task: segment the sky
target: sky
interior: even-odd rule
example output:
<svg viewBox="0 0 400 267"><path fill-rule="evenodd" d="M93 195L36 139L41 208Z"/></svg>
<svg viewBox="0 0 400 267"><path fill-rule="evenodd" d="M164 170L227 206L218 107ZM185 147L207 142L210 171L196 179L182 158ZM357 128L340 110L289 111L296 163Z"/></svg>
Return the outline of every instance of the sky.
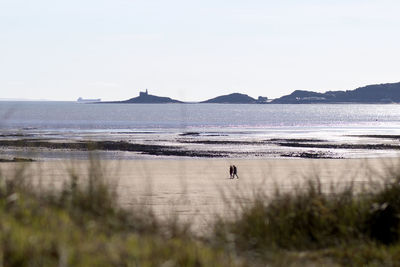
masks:
<svg viewBox="0 0 400 267"><path fill-rule="evenodd" d="M233 92L245 93L253 97L263 96L274 98L290 93L295 90L309 90L323 92L329 90L351 90L368 84L400 82L400 0L284 0L280 1L260 0L171 0L167 1L145 0L0 0L0 98L44 99L53 100L75 100L79 97L109 100L122 100L136 97L140 90L148 89L150 94L165 96L187 101L198 101Z"/></svg>

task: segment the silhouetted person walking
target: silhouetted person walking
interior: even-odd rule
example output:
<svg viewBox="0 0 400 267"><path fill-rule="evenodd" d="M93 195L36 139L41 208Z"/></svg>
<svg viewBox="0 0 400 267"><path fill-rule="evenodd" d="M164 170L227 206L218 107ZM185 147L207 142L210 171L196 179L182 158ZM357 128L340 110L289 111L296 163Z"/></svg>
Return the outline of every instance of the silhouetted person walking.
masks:
<svg viewBox="0 0 400 267"><path fill-rule="evenodd" d="M233 167L231 164L229 170L230 175L230 179L234 178L233 177Z"/></svg>
<svg viewBox="0 0 400 267"><path fill-rule="evenodd" d="M239 179L238 175L237 174L237 168L234 164L233 166L233 174L232 178L234 178L236 175L237 179Z"/></svg>

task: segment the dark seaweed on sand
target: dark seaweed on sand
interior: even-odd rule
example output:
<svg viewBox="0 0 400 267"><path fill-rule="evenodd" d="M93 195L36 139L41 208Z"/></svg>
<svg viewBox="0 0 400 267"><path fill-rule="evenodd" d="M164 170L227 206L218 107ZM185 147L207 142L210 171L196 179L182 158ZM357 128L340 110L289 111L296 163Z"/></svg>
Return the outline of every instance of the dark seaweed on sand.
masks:
<svg viewBox="0 0 400 267"><path fill-rule="evenodd" d="M0 146L7 147L25 147L38 148L61 149L65 149L82 150L86 151L93 150L118 151L123 151L136 152L149 155L170 156L202 157L225 157L226 155L220 152L204 151L192 151L182 150L181 148L172 146L151 145L143 144L135 144L122 141L92 141L70 142L49 142L45 141L23 140L0 140Z"/></svg>

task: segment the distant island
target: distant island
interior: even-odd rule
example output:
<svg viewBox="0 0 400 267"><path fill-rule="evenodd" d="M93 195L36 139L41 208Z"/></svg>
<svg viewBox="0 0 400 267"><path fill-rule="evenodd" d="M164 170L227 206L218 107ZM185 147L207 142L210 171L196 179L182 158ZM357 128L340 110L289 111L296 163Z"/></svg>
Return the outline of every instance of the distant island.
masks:
<svg viewBox="0 0 400 267"><path fill-rule="evenodd" d="M114 103L139 104L158 104L177 103L184 103L181 101L175 100L168 97L161 97L149 94L147 88L145 92L140 92L138 97L132 98L128 100L123 101L105 102L102 103Z"/></svg>
<svg viewBox="0 0 400 267"><path fill-rule="evenodd" d="M274 99L269 99L266 97L259 96L258 99L253 98L245 94L235 93L220 96L200 102L190 102L201 104L206 103L229 104L306 104L323 103L327 104L342 103L373 103L377 104L390 103L400 103L400 82L398 83L389 83L364 86L353 90L341 91L328 91L323 93L301 90L297 90L290 94ZM150 104L183 103L189 103L165 97L162 97L149 94L147 88L145 92L140 92L138 97L123 101L101 102L102 103Z"/></svg>
<svg viewBox="0 0 400 267"><path fill-rule="evenodd" d="M268 99L267 97L258 97L258 99L255 99L245 94L236 93L232 93L232 94L220 96L205 101L199 102L190 102L191 103L196 103L200 104L205 103L231 104L254 104L267 103ZM139 96L128 100L123 101L101 102L103 104L117 103L118 104L124 103L129 104L156 104L179 103L190 103L168 98L170 97L161 97L149 94L147 88L145 92L139 92Z"/></svg>
<svg viewBox="0 0 400 267"><path fill-rule="evenodd" d="M201 102L199 103L213 103L226 104L224 103L231 104L251 104L262 103L266 103L267 99L267 97L261 97L261 96L257 99L255 99L245 94L235 93L232 94L220 96Z"/></svg>

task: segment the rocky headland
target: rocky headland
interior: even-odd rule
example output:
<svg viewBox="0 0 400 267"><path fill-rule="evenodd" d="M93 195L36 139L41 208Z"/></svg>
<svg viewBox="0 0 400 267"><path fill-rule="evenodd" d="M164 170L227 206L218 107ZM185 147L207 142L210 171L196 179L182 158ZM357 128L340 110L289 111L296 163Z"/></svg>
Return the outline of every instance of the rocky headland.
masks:
<svg viewBox="0 0 400 267"><path fill-rule="evenodd" d="M144 92L140 92L138 97L135 97L124 101L104 102L101 103L109 103L128 104L159 104L178 103L184 103L181 101L177 100L167 97L163 97L152 95L148 93L148 89Z"/></svg>
<svg viewBox="0 0 400 267"><path fill-rule="evenodd" d="M328 91L324 93L321 93L310 91L297 90L290 94L273 100L271 103L276 104L299 104L322 103L371 103L375 104L392 103L400 103L400 82L398 83L391 83L370 85L353 90L341 91Z"/></svg>

